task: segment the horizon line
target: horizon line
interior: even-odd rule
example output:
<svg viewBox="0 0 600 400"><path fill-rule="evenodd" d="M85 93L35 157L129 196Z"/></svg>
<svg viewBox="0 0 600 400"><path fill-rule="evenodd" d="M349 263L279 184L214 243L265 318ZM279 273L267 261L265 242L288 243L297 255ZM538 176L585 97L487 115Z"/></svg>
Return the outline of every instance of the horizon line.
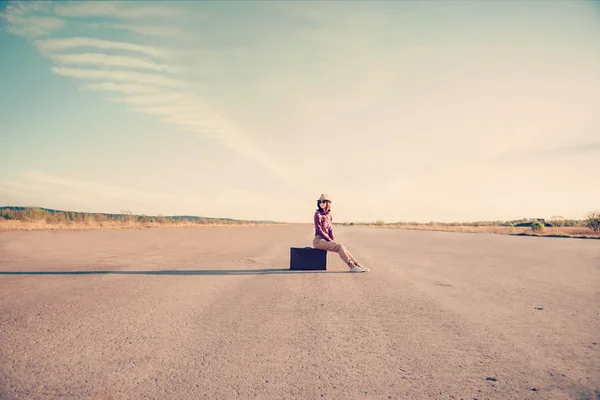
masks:
<svg viewBox="0 0 600 400"><path fill-rule="evenodd" d="M115 216L127 216L125 215L135 216L158 217L171 218L175 217L180 218L185 218L187 217L196 219L227 220L241 222L252 222L296 224L312 224L312 222L296 222L260 219L239 219L227 217L211 217L185 214L177 215L168 215L158 214L156 215L128 213L96 212L65 210L36 206L0 206L0 210L8 208L26 209L29 208L35 209L36 208L52 212L69 212L83 214L99 214ZM375 221L354 221L334 222L335 225L351 224L377 224L383 222L384 225L405 223L412 224L416 223L423 224L441 223L446 224L461 223L470 224L484 222L510 222L528 220L537 220L550 221L555 219L550 218L528 217L513 219L506 219L502 220L496 219L469 221L454 221L450 222L446 221L404 221L386 222L380 219ZM559 221L582 221L585 219L578 219L564 218L555 220Z"/></svg>

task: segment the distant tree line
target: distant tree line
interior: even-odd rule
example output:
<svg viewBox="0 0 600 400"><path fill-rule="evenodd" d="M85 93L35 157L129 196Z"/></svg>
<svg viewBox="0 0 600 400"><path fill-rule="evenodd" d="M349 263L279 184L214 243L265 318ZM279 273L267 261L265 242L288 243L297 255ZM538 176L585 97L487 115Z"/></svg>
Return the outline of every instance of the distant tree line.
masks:
<svg viewBox="0 0 600 400"><path fill-rule="evenodd" d="M364 225L381 226L385 225L390 226L471 226L475 227L484 226L506 226L511 227L526 226L530 226L535 222L540 222L547 227L586 227L586 220L574 220L570 219L546 221L534 218L522 218L524 219L505 221L500 220L484 221L458 222L438 222L434 221L428 222L396 222L386 223L381 220L374 222L358 222L342 223L342 225Z"/></svg>
<svg viewBox="0 0 600 400"><path fill-rule="evenodd" d="M125 223L134 222L146 223L175 224L183 222L188 222L200 224L246 224L259 222L262 223L272 223L269 221L245 221L226 218L214 218L190 216L166 216L162 215L154 216L149 216L144 214L138 215L134 215L130 210L121 210L121 214L95 213L55 210L36 207L0 207L0 220L41 221L46 221L47 223L76 222L95 222L116 221Z"/></svg>
<svg viewBox="0 0 600 400"><path fill-rule="evenodd" d="M454 222L450 223L446 222L399 222L385 223L382 219L375 222L346 222L340 224L346 226L360 225L371 226L466 226L476 227L495 226L518 227L530 227L534 231L538 231L542 230L546 227L585 227L589 228L596 234L600 234L600 211L593 211L586 214L582 220L566 219L562 217L554 217L549 220L545 220L540 218L525 218L516 220L504 221L499 220L491 221L459 222Z"/></svg>

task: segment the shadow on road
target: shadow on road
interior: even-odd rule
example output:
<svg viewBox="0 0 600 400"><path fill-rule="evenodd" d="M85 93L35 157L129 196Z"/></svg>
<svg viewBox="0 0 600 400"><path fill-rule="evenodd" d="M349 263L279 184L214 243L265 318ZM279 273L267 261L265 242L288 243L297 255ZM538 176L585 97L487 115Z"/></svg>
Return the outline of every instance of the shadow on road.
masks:
<svg viewBox="0 0 600 400"><path fill-rule="evenodd" d="M275 274L298 274L325 273L329 274L334 273L352 273L348 271L307 270L307 271L284 269L243 269L239 270L165 270L143 271L124 271L120 270L94 271L0 271L0 275L81 275L104 274L161 275L252 275Z"/></svg>

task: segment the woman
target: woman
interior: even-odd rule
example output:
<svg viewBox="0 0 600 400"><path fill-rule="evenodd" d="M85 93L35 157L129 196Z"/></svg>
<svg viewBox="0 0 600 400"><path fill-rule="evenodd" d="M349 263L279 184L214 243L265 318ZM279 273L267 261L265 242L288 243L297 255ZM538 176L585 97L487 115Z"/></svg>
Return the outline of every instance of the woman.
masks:
<svg viewBox="0 0 600 400"><path fill-rule="evenodd" d="M347 250L342 244L335 241L332 226L332 217L330 213L332 200L325 194L322 194L317 201L318 208L314 215L315 235L313 242L313 248L336 252L337 252L342 259L350 268L350 272L365 272L370 270L360 264Z"/></svg>

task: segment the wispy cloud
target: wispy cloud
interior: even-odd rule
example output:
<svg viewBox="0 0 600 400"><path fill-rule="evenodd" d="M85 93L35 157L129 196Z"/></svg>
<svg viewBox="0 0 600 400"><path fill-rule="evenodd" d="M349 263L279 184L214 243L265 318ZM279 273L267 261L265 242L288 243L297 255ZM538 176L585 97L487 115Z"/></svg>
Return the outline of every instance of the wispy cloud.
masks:
<svg viewBox="0 0 600 400"><path fill-rule="evenodd" d="M130 201L131 199L140 200L148 200L161 198L166 200L173 195L163 192L152 192L138 189L131 187L125 187L117 186L96 181L83 181L61 177L39 171L29 171L24 174L26 181L39 185L43 185L54 188L59 191L64 190L72 191L76 193L99 196L106 198L110 198Z"/></svg>
<svg viewBox="0 0 600 400"><path fill-rule="evenodd" d="M64 26L64 21L57 17L48 15L49 9L49 3L44 1L38 2L29 2L25 3L19 2L8 3L4 13L0 13L0 17L4 22L4 26L7 31L13 34L31 39L48 35Z"/></svg>
<svg viewBox="0 0 600 400"><path fill-rule="evenodd" d="M6 29L11 33L29 38L35 38L47 35L54 31L59 29L64 25L64 21L58 18L39 16L33 16L25 18L16 17L9 15L6 16L6 21L10 23L9 28Z"/></svg>
<svg viewBox="0 0 600 400"><path fill-rule="evenodd" d="M205 46L171 49L147 45L147 40L137 43L94 37L75 36L37 40L35 44L41 53L53 60L57 64L51 69L55 74L80 80L99 81L81 85L84 89L101 92L123 93L123 97L113 96L109 99L130 105L137 112L155 116L185 131L195 133L222 143L225 147L261 164L275 176L288 181L291 172L285 161L281 160L250 134L249 130L210 98L192 89L202 87L203 81L210 86L216 77L236 65L259 62L268 52L260 56L239 47L212 48ZM289 87L288 93L280 99L317 127L324 118L334 118L340 113L354 111L371 103L388 90L394 78L392 74L363 61L353 64L354 77L367 74L368 79L357 79L351 84L336 84L310 81L305 77L298 79L297 72L285 68L274 77L266 75L261 83L263 90L277 93L283 79ZM111 2L71 2L55 4L53 16L84 21L88 17L103 17L116 18L122 21L94 22L97 26L134 32L142 36L180 39L184 34L183 28L162 17L181 13L181 8L175 7L149 6L131 3ZM344 42L338 33L328 31L328 45L321 45L318 38L304 30L294 29L295 36L313 41L319 57L314 73L333 77L340 72L325 66L335 61L334 49ZM344 12L346 19L371 26L373 20L361 18L359 11ZM285 41L269 40L290 59L297 57ZM307 16L324 30L330 22L324 13L320 11L316 17ZM142 18L156 18L159 23L138 22ZM202 39L203 28L192 34ZM346 44L342 59L351 53ZM258 44L262 37L255 37Z"/></svg>
<svg viewBox="0 0 600 400"><path fill-rule="evenodd" d="M155 204L177 204L181 193L157 192L136 188L129 185L125 186L110 184L101 181L76 179L69 177L60 176L37 170L31 170L25 172L18 177L18 181L0 181L0 196L4 195L14 199L21 205L26 205L56 208L55 204L61 204L60 208L67 206L79 210L89 210L91 204L102 204L109 208L108 210L94 209L95 212L118 212L124 208L130 208L142 213ZM185 193L192 199L199 200L194 193Z"/></svg>
<svg viewBox="0 0 600 400"><path fill-rule="evenodd" d="M174 117L179 117L181 113L188 114L192 118L194 123L202 119L196 114L192 116L191 114L196 110L190 107L186 108L188 109L177 106L160 106L158 107L139 107L134 109L135 111L146 114L162 116L167 116L163 120L167 122L176 123L181 123Z"/></svg>
<svg viewBox="0 0 600 400"><path fill-rule="evenodd" d="M269 203L267 194L257 193L225 185L207 195L192 191L154 191L128 185L117 185L95 180L83 180L37 170L29 170L18 176L18 180L0 180L0 198L16 201L18 205L49 207L71 210L89 210L95 212L120 212L123 208L130 209L135 213L153 215L162 214L175 215L188 214L202 216L260 219L268 215ZM244 215L231 211L238 207L241 199L255 210L251 213ZM225 214L219 210L230 210Z"/></svg>
<svg viewBox="0 0 600 400"><path fill-rule="evenodd" d="M132 71L116 70L105 70L85 69L58 67L53 67L52 70L55 74L79 79L102 80L112 80L130 83L130 82L170 87L180 87L184 85L183 82L160 75L156 75Z"/></svg>
<svg viewBox="0 0 600 400"><path fill-rule="evenodd" d="M146 5L142 6L134 2L100 1L91 1L87 2L81 1L73 1L71 2L62 2L57 4L54 8L55 13L60 16L67 17L111 17L125 19L133 19L158 17L160 18L173 17L179 14L177 8L154 5Z"/></svg>
<svg viewBox="0 0 600 400"><path fill-rule="evenodd" d="M519 152L508 151L494 158L494 161L498 161L502 162L507 161L538 161L547 159L556 160L568 157L580 157L588 155L594 155L600 152L600 142L594 142L572 145L566 145L548 148L544 148L541 146L537 149Z"/></svg>
<svg viewBox="0 0 600 400"><path fill-rule="evenodd" d="M166 68L157 64L152 61L131 57L110 55L98 53L82 53L80 54L53 54L49 57L59 64L84 65L104 66L146 69L156 70L160 71Z"/></svg>
<svg viewBox="0 0 600 400"><path fill-rule="evenodd" d="M263 164L273 173L278 176L282 177L289 172L267 153L254 144L247 136L243 134L241 129L215 109L206 101L200 97L189 93L164 93L155 95L139 96L130 96L114 99L136 106L135 110L144 113L159 116L166 122L178 125L184 130L194 132L219 141L228 147L245 155Z"/></svg>
<svg viewBox="0 0 600 400"><path fill-rule="evenodd" d="M33 185L30 183L11 181L0 182L0 193L7 193L12 194L25 195L29 193L39 193L44 191L46 189L42 186L38 185Z"/></svg>
<svg viewBox="0 0 600 400"><path fill-rule="evenodd" d="M202 106L203 102L201 98L189 93L177 92L175 93L165 93L144 95L128 96L116 99L114 100L137 106L144 106L167 105L175 104L181 106L185 105L190 106Z"/></svg>
<svg viewBox="0 0 600 400"><path fill-rule="evenodd" d="M152 94L160 92L164 89L154 86L131 83L123 83L104 82L100 83L85 84L80 87L91 90L109 92L117 92L125 94Z"/></svg>
<svg viewBox="0 0 600 400"><path fill-rule="evenodd" d="M120 50L129 51L146 54L156 57L163 58L169 55L168 50L133 43L112 41L85 37L71 37L67 38L45 39L36 41L37 48L43 53L48 53L56 51L62 51L76 48L89 47L111 50Z"/></svg>
<svg viewBox="0 0 600 400"><path fill-rule="evenodd" d="M193 90L205 76L197 77L190 81L186 81L183 74L172 72L202 70L205 65L211 65L211 59L181 58L182 53L194 53L200 57L213 50L178 47L177 52L167 48L148 45L147 37L158 37L175 40L184 38L186 31L172 17L184 15L181 7L156 5L151 3L93 2L63 2L31 7L19 2L10 5L7 22L14 34L25 34L18 24L21 19L32 21L44 12L44 18L52 18L57 25L60 20L61 26L72 21L96 26L93 31L100 35L107 32L104 28L129 31L139 34L140 43L132 42L131 35L127 41L114 40L114 30L109 39L101 36L96 37L74 36L53 37L35 40L35 45L40 52L55 62L52 72L58 75L84 81L97 81L82 84L81 88L86 90L122 94L108 98L132 107L135 111L154 116L187 132L191 132L219 142L227 148L263 165L274 175L283 178L287 172L283 163L275 158L254 141L245 130L207 97ZM30 33L32 37L38 37L57 27L47 22L38 25L39 32ZM105 21L97 21L97 17L104 17ZM34 29L34 25L30 24L28 29Z"/></svg>
<svg viewBox="0 0 600 400"><path fill-rule="evenodd" d="M115 29L131 31L139 34L143 35L167 38L182 36L186 32L182 29L177 27L171 26L142 25L137 25L130 23L128 24L106 24L106 26Z"/></svg>

